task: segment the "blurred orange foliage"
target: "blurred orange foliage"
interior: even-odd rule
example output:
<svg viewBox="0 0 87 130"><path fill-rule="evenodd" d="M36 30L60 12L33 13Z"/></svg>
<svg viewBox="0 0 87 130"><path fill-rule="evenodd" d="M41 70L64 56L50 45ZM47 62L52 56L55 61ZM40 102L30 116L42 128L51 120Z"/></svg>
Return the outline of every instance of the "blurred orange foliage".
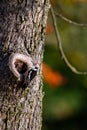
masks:
<svg viewBox="0 0 87 130"><path fill-rule="evenodd" d="M49 23L47 23L46 30L46 34L49 34L53 32L53 26Z"/></svg>
<svg viewBox="0 0 87 130"><path fill-rule="evenodd" d="M46 82L51 86L55 88L59 86L64 84L66 80L60 73L55 71L50 68L47 64L43 63L42 66L42 68L43 76Z"/></svg>

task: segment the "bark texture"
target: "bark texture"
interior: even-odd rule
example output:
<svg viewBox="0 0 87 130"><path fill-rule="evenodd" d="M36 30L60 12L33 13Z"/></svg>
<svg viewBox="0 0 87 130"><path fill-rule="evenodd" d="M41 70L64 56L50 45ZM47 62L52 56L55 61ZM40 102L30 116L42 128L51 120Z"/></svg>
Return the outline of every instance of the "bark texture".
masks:
<svg viewBox="0 0 87 130"><path fill-rule="evenodd" d="M43 97L42 90L41 69L41 65L39 70L38 74L30 84L29 87L23 88L23 85L17 81L17 79L10 70L8 65L9 57L12 53L21 53L31 57L33 61L37 62L41 64L42 63L43 55L43 50L45 34L45 30L47 18L48 11L50 6L49 5L49 0L1 0L0 3L0 130L41 130L42 120L41 116L42 112L42 99Z"/></svg>

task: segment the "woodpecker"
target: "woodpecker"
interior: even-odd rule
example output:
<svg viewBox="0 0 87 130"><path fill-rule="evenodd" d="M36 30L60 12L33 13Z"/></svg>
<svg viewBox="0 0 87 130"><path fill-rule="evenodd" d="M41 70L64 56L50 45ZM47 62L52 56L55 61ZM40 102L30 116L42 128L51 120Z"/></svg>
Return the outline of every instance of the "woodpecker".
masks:
<svg viewBox="0 0 87 130"><path fill-rule="evenodd" d="M34 78L36 76L39 69L39 64L35 64L34 66L27 71L26 75L23 76L24 82L24 83L27 87Z"/></svg>

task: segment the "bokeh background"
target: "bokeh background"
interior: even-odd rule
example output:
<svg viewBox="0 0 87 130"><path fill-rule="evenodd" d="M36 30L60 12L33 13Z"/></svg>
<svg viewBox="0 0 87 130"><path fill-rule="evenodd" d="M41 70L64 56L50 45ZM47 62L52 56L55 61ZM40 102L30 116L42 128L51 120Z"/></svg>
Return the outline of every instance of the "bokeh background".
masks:
<svg viewBox="0 0 87 130"><path fill-rule="evenodd" d="M52 23L51 13L49 11L48 24L47 22L46 35L45 50L44 54L43 69L43 79L44 83L43 90L44 94L43 103L43 126L42 130L87 130L87 75L77 75L72 72L67 66L62 59L62 57L59 52L59 50L57 44L55 33ZM87 28L85 25L84 27L76 26L65 21L57 17L56 18L57 22L57 26L60 33L62 44L64 52L68 59L70 63L80 71L87 71ZM87 24L87 0L51 0L51 3L54 10L54 12L59 13L70 19L79 23L82 23Z"/></svg>

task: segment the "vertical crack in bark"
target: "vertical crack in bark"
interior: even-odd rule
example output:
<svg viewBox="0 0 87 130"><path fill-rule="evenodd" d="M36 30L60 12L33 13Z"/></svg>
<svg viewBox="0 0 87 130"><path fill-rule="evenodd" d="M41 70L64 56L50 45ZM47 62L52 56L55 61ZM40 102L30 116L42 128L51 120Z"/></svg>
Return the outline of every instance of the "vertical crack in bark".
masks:
<svg viewBox="0 0 87 130"><path fill-rule="evenodd" d="M12 33L14 26L14 17L13 17L10 28L10 31L9 31L4 44L2 51L4 52L8 49L12 35Z"/></svg>

